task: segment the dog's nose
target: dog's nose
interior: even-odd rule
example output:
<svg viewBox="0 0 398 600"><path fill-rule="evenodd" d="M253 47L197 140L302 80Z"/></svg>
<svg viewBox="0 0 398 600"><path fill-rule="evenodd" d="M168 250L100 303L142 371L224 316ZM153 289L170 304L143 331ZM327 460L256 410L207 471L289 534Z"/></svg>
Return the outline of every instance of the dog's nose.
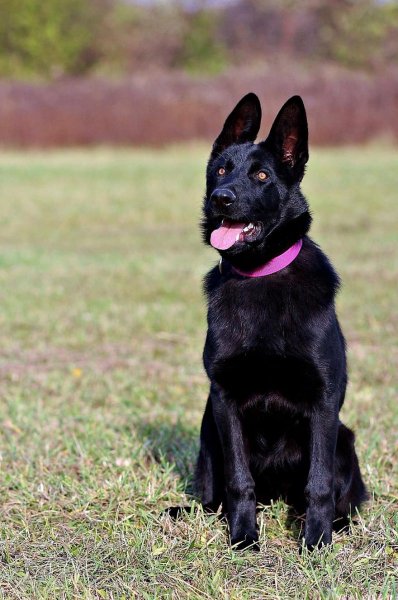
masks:
<svg viewBox="0 0 398 600"><path fill-rule="evenodd" d="M210 198L216 204L218 208L222 209L231 205L236 199L235 195L230 189L224 188L218 188L213 191Z"/></svg>

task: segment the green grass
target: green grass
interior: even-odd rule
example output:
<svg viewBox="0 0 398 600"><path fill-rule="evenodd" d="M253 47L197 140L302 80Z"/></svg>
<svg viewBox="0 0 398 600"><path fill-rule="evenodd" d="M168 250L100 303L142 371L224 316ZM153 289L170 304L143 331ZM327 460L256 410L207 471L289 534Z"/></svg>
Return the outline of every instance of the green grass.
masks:
<svg viewBox="0 0 398 600"><path fill-rule="evenodd" d="M260 512L261 552L238 554L228 548L225 525L198 512L175 523L159 514L167 505L186 504L207 388L201 360L205 329L205 308L201 288L202 275L217 260L215 253L201 245L198 227L206 152L203 147L190 146L161 152L96 150L47 153L1 153L0 160L1 232L0 241L0 402L1 444L0 598L51 598L228 599L291 598L392 598L398 595L398 419L397 394L398 151L383 147L314 151L304 183L315 220L312 234L332 259L344 281L337 308L349 343L350 383L342 418L357 431L357 446L363 473L372 497L350 536L336 536L334 548L299 557L297 549L297 531L286 528L287 509L280 501Z"/></svg>

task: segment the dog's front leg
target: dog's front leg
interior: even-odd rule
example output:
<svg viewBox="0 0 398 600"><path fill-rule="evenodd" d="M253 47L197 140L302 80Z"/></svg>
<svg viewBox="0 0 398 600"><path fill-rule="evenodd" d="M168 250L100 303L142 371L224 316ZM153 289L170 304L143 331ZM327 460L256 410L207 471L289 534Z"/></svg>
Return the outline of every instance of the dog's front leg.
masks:
<svg viewBox="0 0 398 600"><path fill-rule="evenodd" d="M224 390L214 382L211 387L211 398L214 417L219 435L223 453L226 508L225 506L230 531L231 543L238 549L243 549L250 546L254 549L258 549L258 539L256 519L256 502L254 481L250 471L248 451L243 434L241 421L238 411L236 401Z"/></svg>
<svg viewBox="0 0 398 600"><path fill-rule="evenodd" d="M310 420L311 425L310 448L310 466L307 485L305 490L307 503L306 519L304 537L307 548L311 550L317 546L332 543L332 525L335 511L334 484L334 471L335 455L338 427L338 402L335 397L330 396L327 398L323 398L319 405L314 407Z"/></svg>

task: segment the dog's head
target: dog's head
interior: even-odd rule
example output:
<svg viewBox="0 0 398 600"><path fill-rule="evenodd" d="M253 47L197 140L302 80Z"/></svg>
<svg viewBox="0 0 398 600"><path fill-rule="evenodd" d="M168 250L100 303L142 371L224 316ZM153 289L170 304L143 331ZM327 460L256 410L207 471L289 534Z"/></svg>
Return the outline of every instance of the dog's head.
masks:
<svg viewBox="0 0 398 600"><path fill-rule="evenodd" d="M258 97L252 92L243 97L228 117L220 134L214 142L207 168L207 184L202 225L205 242L218 249L221 255L238 266L249 268L256 266L284 251L308 231L311 220L307 203L300 190L300 185L308 158L308 129L304 104L299 96L291 97L280 110L265 141L254 144L261 123L261 107Z"/></svg>

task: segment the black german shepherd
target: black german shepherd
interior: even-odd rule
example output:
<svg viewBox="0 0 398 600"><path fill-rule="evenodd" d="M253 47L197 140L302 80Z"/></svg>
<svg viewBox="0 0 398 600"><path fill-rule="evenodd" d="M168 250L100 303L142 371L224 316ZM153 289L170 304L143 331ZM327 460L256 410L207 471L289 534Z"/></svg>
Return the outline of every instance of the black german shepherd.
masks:
<svg viewBox="0 0 398 600"><path fill-rule="evenodd" d="M228 117L213 147L207 169L207 185L202 224L205 242L218 249L221 255L220 266L212 269L206 277L205 288L208 299L208 329L203 361L211 384L201 429L200 448L195 479L197 493L206 510L217 511L221 503L229 524L231 543L238 548L257 547L256 502L267 504L273 499L282 498L299 514L306 513L304 534L305 544L309 549L331 542L334 520L342 528L348 527L349 517L367 496L354 447L354 434L339 421L339 410L343 403L347 381L345 342L335 311L334 298L339 286L339 279L325 254L307 235L311 222L309 207L300 187L308 157L308 131L305 109L300 96L291 97L280 110L265 141L253 144L260 128L261 108L257 95L250 93L243 98Z"/></svg>

